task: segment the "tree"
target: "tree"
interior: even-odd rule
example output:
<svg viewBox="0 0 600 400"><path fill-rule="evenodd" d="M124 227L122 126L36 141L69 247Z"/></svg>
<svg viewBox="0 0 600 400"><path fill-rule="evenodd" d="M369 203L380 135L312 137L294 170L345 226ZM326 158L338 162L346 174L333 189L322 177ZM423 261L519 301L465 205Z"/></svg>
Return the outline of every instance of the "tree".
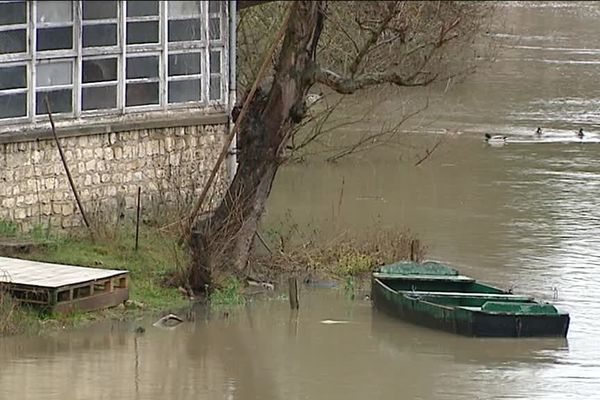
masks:
<svg viewBox="0 0 600 400"><path fill-rule="evenodd" d="M289 7L283 41L273 62L274 66L270 79L249 98L246 116L239 121L238 169L220 204L210 216L195 223L190 242L193 253L193 264L190 270L190 284L196 290L219 281L219 276L244 275L258 225L278 169L286 159L285 150L308 116L306 96L313 85L319 84L342 95L351 95L365 89L389 85L403 89L425 86L452 77L462 76L472 70L476 40L483 32L492 8L486 3L460 2L405 2L395 1L349 2L295 1Z"/></svg>

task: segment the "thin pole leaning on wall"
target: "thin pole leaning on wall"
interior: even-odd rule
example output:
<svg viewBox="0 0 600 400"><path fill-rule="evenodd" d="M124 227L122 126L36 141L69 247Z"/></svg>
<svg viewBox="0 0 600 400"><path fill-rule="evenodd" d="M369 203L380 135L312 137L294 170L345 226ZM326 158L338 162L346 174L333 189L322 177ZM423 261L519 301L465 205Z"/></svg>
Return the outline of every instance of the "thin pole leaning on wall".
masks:
<svg viewBox="0 0 600 400"><path fill-rule="evenodd" d="M87 228L91 231L91 227L86 215L79 196L78 192L76 188L69 169L66 160L62 147L60 143L56 132L55 125L53 119L50 104L47 95L44 99L51 126L52 131L54 139L58 149L69 183L76 200L77 204L82 216L84 222Z"/></svg>

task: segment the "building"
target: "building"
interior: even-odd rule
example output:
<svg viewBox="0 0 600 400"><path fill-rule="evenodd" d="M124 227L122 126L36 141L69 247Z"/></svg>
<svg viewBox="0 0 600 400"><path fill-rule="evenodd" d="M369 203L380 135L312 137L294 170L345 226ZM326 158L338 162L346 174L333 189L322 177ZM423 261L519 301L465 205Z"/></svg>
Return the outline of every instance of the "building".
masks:
<svg viewBox="0 0 600 400"><path fill-rule="evenodd" d="M80 224L81 220L51 131L46 105L48 101L69 168L86 209L110 215L115 211L134 207L138 186L142 190L144 201L150 207L167 207L198 191L222 148L230 120L230 107L235 98L235 64L228 61L235 58L235 29L236 2L208 1L0 1L0 219L15 221L26 229L38 223L66 227ZM231 159L220 175L221 187L236 165Z"/></svg>

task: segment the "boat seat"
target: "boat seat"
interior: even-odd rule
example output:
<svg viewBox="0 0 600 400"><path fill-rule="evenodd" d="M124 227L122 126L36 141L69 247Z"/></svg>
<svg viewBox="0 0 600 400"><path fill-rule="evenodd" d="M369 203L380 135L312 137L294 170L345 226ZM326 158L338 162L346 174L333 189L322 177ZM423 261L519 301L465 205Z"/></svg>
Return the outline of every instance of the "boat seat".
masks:
<svg viewBox="0 0 600 400"><path fill-rule="evenodd" d="M472 298L480 298L494 300L500 300L523 301L525 302L533 300L533 297L521 295L508 294L480 293L458 292L446 292L424 291L402 291L408 295L413 295L421 297L440 297L463 298L467 297Z"/></svg>

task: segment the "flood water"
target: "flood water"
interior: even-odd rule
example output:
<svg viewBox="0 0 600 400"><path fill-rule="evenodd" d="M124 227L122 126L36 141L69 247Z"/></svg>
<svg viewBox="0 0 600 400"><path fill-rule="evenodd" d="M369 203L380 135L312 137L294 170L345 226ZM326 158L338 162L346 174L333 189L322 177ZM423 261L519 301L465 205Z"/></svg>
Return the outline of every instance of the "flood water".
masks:
<svg viewBox="0 0 600 400"><path fill-rule="evenodd" d="M324 231L333 227L360 230L377 224L414 230L428 247L428 257L452 262L464 273L485 281L551 301L572 314L568 340L553 339L499 340L463 338L406 324L379 314L366 299L348 300L342 291L331 289L302 289L300 313L292 315L285 300L257 301L226 316L221 312L198 314L196 320L169 331L152 328L148 319L119 325L105 324L78 331L62 332L42 337L17 337L0 339L0 399L381 399L592 399L600 394L600 221L600 89L597 78L600 67L600 3L540 3L511 2L501 7L507 24L489 33L502 40L503 51L494 63L444 95L428 91L433 103L412 128L421 134L408 136L405 150L396 147L333 164L317 163L289 166L279 174L267 215L272 222L290 213L296 221L314 224ZM505 147L487 147L482 139L485 132L510 136ZM413 167L420 153L441 137L444 142L424 164ZM147 333L137 337L132 329L139 324L147 327ZM379 111L388 115L395 105L386 102ZM546 133L540 140L532 134L539 125ZM582 141L574 136L580 127L587 133ZM322 323L327 320L344 321L339 324Z"/></svg>

